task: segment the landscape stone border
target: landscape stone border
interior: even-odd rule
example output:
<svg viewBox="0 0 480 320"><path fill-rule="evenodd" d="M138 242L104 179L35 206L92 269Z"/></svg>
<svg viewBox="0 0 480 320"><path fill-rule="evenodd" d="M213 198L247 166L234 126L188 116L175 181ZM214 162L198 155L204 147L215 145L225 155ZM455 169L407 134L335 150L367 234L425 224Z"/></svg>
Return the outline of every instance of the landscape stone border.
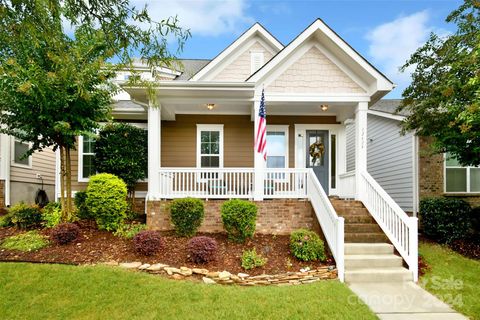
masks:
<svg viewBox="0 0 480 320"><path fill-rule="evenodd" d="M104 264L116 266L126 269L136 270L153 274L165 274L170 278L178 280L183 280L196 275L202 277L202 281L206 284L218 284L229 285L234 284L242 286L257 286L274 285L278 286L297 285L316 282L322 280L333 279L337 279L337 271L334 265L317 268L312 270L308 268L302 269L298 272L288 272L279 274L271 275L264 274L255 276L251 276L245 273L233 274L227 271L211 271L201 268L192 268L184 267L176 268L162 263L150 264L139 262L128 262L120 263L113 261Z"/></svg>

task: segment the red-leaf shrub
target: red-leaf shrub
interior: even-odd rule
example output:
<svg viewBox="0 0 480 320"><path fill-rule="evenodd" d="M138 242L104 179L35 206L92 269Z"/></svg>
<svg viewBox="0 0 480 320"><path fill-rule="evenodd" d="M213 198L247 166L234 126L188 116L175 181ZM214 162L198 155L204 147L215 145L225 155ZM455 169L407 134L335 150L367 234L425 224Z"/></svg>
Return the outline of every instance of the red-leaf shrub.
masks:
<svg viewBox="0 0 480 320"><path fill-rule="evenodd" d="M217 242L212 238L204 236L193 237L188 243L187 246L187 250L191 260L195 263L206 263L215 259L217 248Z"/></svg>
<svg viewBox="0 0 480 320"><path fill-rule="evenodd" d="M134 248L137 252L147 256L152 255L160 251L163 247L163 241L159 233L155 231L142 231L137 233L133 239Z"/></svg>
<svg viewBox="0 0 480 320"><path fill-rule="evenodd" d="M76 224L70 223L61 223L52 229L51 233L51 237L54 242L60 245L64 245L69 243L77 239L78 235L79 235L80 229Z"/></svg>

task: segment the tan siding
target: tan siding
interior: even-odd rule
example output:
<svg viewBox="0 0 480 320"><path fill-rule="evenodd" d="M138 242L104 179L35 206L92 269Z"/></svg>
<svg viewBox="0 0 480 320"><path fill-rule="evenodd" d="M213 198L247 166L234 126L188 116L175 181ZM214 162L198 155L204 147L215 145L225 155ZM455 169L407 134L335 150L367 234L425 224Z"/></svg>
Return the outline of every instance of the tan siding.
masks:
<svg viewBox="0 0 480 320"><path fill-rule="evenodd" d="M161 163L162 167L196 167L196 124L224 124L224 167L253 167L253 146L254 142L253 131L253 123L249 115L224 116L215 115L211 116L205 115L177 115L176 121L162 121ZM322 117L320 116L267 116L267 124L284 125L289 125L289 166L294 168L295 162L295 141L294 124L337 124L335 116Z"/></svg>
<svg viewBox="0 0 480 320"><path fill-rule="evenodd" d="M260 42L256 42L251 46L231 63L224 68L220 73L215 76L214 81L243 81L247 79L251 74L251 51L263 51L264 55L264 63L268 62L273 56L268 49L263 46Z"/></svg>
<svg viewBox="0 0 480 320"><path fill-rule="evenodd" d="M55 184L55 163L56 157L54 152L50 149L46 149L41 152L35 152L32 156L32 167L30 168L16 166L12 164L10 174L10 178L12 182L39 183L41 183L41 180L37 178L36 174L40 174L43 178L45 184Z"/></svg>
<svg viewBox="0 0 480 320"><path fill-rule="evenodd" d="M329 59L315 47L313 47L308 51L268 86L266 90L269 92L308 93L306 92L332 93L365 93L365 91Z"/></svg>

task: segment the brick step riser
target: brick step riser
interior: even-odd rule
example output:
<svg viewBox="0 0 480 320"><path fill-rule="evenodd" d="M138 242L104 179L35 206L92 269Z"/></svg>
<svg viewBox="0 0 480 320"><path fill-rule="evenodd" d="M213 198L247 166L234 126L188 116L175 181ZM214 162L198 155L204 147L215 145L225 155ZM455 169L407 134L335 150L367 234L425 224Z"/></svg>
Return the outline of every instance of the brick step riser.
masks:
<svg viewBox="0 0 480 320"><path fill-rule="evenodd" d="M367 209L363 208L342 208L340 209L336 209L337 214L341 216L350 215L361 215L370 216L370 214Z"/></svg>
<svg viewBox="0 0 480 320"><path fill-rule="evenodd" d="M378 225L373 223L369 224L352 224L346 223L345 226L345 233L377 233L382 234L382 230L381 229Z"/></svg>
<svg viewBox="0 0 480 320"><path fill-rule="evenodd" d="M388 238L383 234L379 233L378 234L374 233L369 233L371 234L365 233L361 234L357 233L345 233L345 242L348 243L383 243L388 242Z"/></svg>
<svg viewBox="0 0 480 320"><path fill-rule="evenodd" d="M362 223L376 224L376 223L373 217L369 216L343 216L343 217L345 220L345 224L349 224Z"/></svg>

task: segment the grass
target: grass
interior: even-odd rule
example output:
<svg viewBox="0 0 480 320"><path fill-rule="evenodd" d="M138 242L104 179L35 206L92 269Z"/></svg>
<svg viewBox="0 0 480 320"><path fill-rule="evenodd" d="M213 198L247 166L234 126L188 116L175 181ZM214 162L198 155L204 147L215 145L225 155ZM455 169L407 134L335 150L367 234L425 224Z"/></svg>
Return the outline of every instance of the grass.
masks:
<svg viewBox="0 0 480 320"><path fill-rule="evenodd" d="M449 304L456 310L474 319L480 319L480 305L479 301L480 293L480 261L475 260L464 257L445 246L429 243L421 243L419 249L431 269L421 278L420 283L423 287L441 299Z"/></svg>
<svg viewBox="0 0 480 320"><path fill-rule="evenodd" d="M1 243L0 247L4 249L12 250L27 251L35 251L45 247L49 245L49 243L47 239L36 231L30 231L14 236L8 237Z"/></svg>
<svg viewBox="0 0 480 320"><path fill-rule="evenodd" d="M174 281L157 276L123 270L118 268L102 266L85 266L47 265L16 263L0 263L0 314L6 319L356 319L376 319L375 315L343 284L335 280L318 282L314 284L286 287L236 287L204 284L187 281Z"/></svg>

